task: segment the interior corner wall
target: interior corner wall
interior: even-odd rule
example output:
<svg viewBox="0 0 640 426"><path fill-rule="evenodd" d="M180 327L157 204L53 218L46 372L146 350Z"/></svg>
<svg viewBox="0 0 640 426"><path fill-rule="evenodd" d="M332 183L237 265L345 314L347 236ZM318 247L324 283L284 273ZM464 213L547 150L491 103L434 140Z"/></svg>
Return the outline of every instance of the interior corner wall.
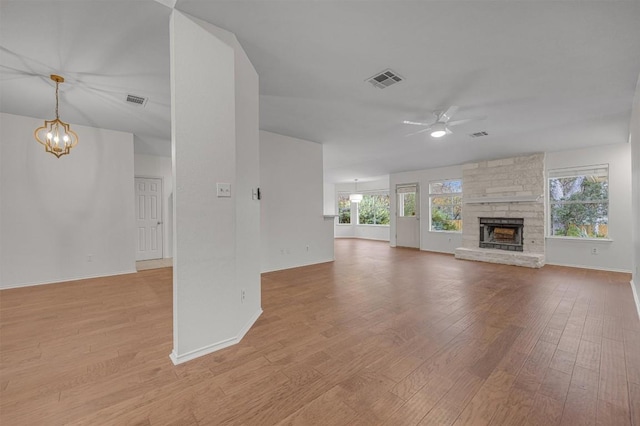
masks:
<svg viewBox="0 0 640 426"><path fill-rule="evenodd" d="M260 155L261 223L262 271L266 272L325 262L334 260L333 229L333 218L325 219L323 215L323 166L322 145L315 143L260 130Z"/></svg>
<svg viewBox="0 0 640 426"><path fill-rule="evenodd" d="M390 175L390 189L395 195L395 189L398 184L404 184L419 183L420 213L420 250L447 253L454 253L456 248L462 246L462 232L452 232L430 231L430 214L429 183L436 181L456 179L462 179L462 165L444 167L398 173ZM393 196L391 200L391 233L390 246L396 246L396 225L397 197Z"/></svg>
<svg viewBox="0 0 640 426"><path fill-rule="evenodd" d="M162 179L162 186L163 198L162 202L163 240L163 258L171 258L173 245L172 239L173 235L173 226L172 213L173 195L172 162L171 157L138 154L134 153L134 169L135 177L149 177Z"/></svg>
<svg viewBox="0 0 640 426"><path fill-rule="evenodd" d="M79 142L70 154L57 159L33 139L33 130L42 125L44 120L1 113L0 118L0 249L0 288L6 288L49 283L135 272L135 236L133 134L100 129L72 124L73 130L78 134Z"/></svg>
<svg viewBox="0 0 640 426"><path fill-rule="evenodd" d="M546 172L555 169L603 164L609 164L609 202L608 223L609 237L611 241L606 241L558 238L547 238L545 254L547 264L624 272L632 272L632 255L631 250L633 246L631 229L632 219L632 192L630 183L632 182L631 163L631 151L629 143L616 144L580 149L546 153ZM592 248L598 248L598 254L592 254Z"/></svg>
<svg viewBox="0 0 640 426"><path fill-rule="evenodd" d="M632 283L636 305L640 316L640 77L637 84L632 111L630 126L630 144L632 163L632 206L631 210L632 214L633 235L632 258Z"/></svg>
<svg viewBox="0 0 640 426"><path fill-rule="evenodd" d="M252 199L250 187L258 187L258 172L250 172L258 166L258 77L234 35L205 22L174 10L170 19L171 51L172 142L174 203L174 347L171 357L174 363L181 363L231 345L239 341L261 313L260 298L259 251L246 249L251 246L259 247L259 201ZM218 197L217 183L231 184L231 197Z"/></svg>

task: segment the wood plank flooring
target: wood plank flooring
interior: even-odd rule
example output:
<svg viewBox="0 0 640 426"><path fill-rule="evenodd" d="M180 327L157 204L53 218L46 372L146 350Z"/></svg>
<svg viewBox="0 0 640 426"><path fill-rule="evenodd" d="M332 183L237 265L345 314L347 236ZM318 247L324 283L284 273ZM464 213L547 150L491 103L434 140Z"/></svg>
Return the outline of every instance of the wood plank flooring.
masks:
<svg viewBox="0 0 640 426"><path fill-rule="evenodd" d="M640 329L627 274L547 266L540 270L456 260L451 256L389 247L387 243L357 240L336 240L336 262L265 274L262 283L264 313L240 344L176 367L168 358L172 348L172 275L170 267L128 275L0 291L0 424L5 425L291 425L640 425Z"/></svg>

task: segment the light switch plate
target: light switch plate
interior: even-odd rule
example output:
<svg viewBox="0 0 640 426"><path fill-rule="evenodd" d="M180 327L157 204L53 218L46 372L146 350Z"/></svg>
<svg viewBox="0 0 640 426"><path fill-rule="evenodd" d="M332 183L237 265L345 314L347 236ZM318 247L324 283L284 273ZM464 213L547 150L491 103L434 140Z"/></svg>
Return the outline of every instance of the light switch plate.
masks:
<svg viewBox="0 0 640 426"><path fill-rule="evenodd" d="M227 183L217 183L217 196L220 197L231 197L231 184Z"/></svg>

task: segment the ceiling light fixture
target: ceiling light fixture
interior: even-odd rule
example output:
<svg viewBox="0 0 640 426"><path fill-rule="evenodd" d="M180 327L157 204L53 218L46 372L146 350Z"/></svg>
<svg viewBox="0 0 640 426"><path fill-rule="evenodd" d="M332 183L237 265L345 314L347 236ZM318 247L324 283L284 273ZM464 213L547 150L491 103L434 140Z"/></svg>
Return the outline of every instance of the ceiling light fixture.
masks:
<svg viewBox="0 0 640 426"><path fill-rule="evenodd" d="M350 202L354 203L358 203L362 201L363 197L363 195L357 191L357 185L358 179L355 179L355 193L350 194L349 197Z"/></svg>
<svg viewBox="0 0 640 426"><path fill-rule="evenodd" d="M78 135L72 130L68 124L59 119L58 104L59 106L59 84L64 82L64 78L57 75L51 75L50 77L56 84L56 105L55 112L56 116L55 120L45 120L44 126L37 128L34 133L35 139L45 147L45 151L53 154L58 158L64 155L69 154L71 149L77 145L78 141Z"/></svg>
<svg viewBox="0 0 640 426"><path fill-rule="evenodd" d="M437 122L432 125L430 136L434 138L439 138L447 134L446 124L442 122Z"/></svg>

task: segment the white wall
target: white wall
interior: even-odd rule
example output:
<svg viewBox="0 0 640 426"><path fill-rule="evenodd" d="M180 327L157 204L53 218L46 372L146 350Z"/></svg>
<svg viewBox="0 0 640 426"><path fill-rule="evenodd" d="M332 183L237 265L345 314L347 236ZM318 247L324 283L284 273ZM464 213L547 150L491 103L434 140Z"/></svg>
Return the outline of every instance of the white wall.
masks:
<svg viewBox="0 0 640 426"><path fill-rule="evenodd" d="M420 250L448 253L454 253L456 248L462 246L462 233L458 232L454 232L430 231L430 225L429 220L430 216L429 209L429 182L462 178L462 165L453 166L414 171L392 174L390 177L390 183L391 191L395 193L395 189L398 184L405 184L418 183L420 194ZM391 203L391 237L390 242L391 246L396 246L396 222L397 200L394 196Z"/></svg>
<svg viewBox="0 0 640 426"><path fill-rule="evenodd" d="M135 239L133 138L131 134L71 124L79 137L79 142L70 154L57 159L33 139L33 130L42 125L44 120L7 114L0 114L0 276L0 288L5 288L135 272Z"/></svg>
<svg viewBox="0 0 640 426"><path fill-rule="evenodd" d="M250 187L258 187L258 76L234 36L210 24L174 10L171 19L172 146L174 189L174 347L171 358L177 364L238 342L261 313L260 300L259 247L259 201L252 200ZM231 197L217 197L216 183L231 184Z"/></svg>
<svg viewBox="0 0 640 426"><path fill-rule="evenodd" d="M262 271L266 272L330 261L334 260L332 221L323 219L323 180L322 145L265 131L260 131L260 144L261 218Z"/></svg>
<svg viewBox="0 0 640 426"><path fill-rule="evenodd" d="M323 185L323 196L324 206L323 211L325 215L337 215L336 199L335 184L325 182Z"/></svg>
<svg viewBox="0 0 640 426"><path fill-rule="evenodd" d="M172 258L173 235L172 204L173 196L172 161L171 157L148 155L134 153L134 169L135 177L144 177L161 178L163 195L162 203L163 239L163 258Z"/></svg>
<svg viewBox="0 0 640 426"><path fill-rule="evenodd" d="M334 220L334 233L336 238L357 238L386 241L390 241L390 226L386 225L363 225L357 224L355 220L358 216L357 203L351 203L351 218L353 219L351 224L339 224L337 216ZM366 192L385 191L389 191L389 177L382 178L368 181L359 181L357 185L357 190L361 193ZM337 215L337 199L338 193L343 192L353 193L356 189L355 181L348 183L338 183L334 184L333 197L333 214ZM394 195L390 192L391 199ZM325 204L330 204L326 200Z"/></svg>
<svg viewBox="0 0 640 426"><path fill-rule="evenodd" d="M632 268L631 195L631 155L629 143L624 143L583 149L547 153L546 160L546 170L571 167L604 164L609 164L609 238L613 241L606 241L554 238L546 238L546 263L550 264L616 271L630 272ZM599 254L595 255L591 254L591 248L598 248Z"/></svg>
<svg viewBox="0 0 640 426"><path fill-rule="evenodd" d="M632 270L633 274L632 279L632 286L639 315L640 315L640 79L639 77L634 99L630 127L630 139L632 162L632 211L633 233Z"/></svg>

